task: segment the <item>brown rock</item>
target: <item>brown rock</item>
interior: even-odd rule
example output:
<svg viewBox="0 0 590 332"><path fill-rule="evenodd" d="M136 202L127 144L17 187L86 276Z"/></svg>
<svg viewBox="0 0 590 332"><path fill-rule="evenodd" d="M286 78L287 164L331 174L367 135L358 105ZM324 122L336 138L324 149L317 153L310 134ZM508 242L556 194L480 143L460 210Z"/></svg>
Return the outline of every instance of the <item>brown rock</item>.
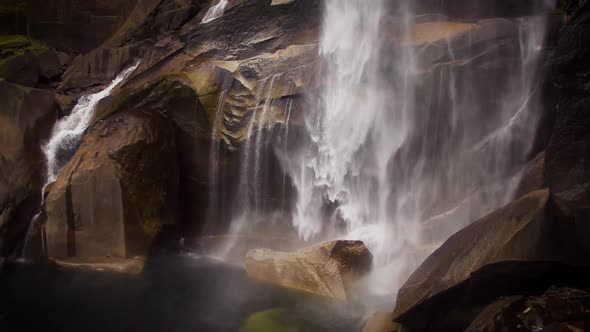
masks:
<svg viewBox="0 0 590 332"><path fill-rule="evenodd" d="M40 148L41 142L47 138L57 117L58 108L52 93L48 91L29 88L13 84L0 80L0 255L12 250L38 208L44 173L44 159Z"/></svg>
<svg viewBox="0 0 590 332"><path fill-rule="evenodd" d="M403 332L403 329L397 324L393 320L393 316L391 312L376 312L367 322L363 328L362 332Z"/></svg>
<svg viewBox="0 0 590 332"><path fill-rule="evenodd" d="M148 248L162 225L176 222L177 166L175 160L174 131L170 121L161 114L136 111L128 111L115 114L96 124L88 133L73 157L63 169L48 196L46 204L47 222L45 226L48 255L59 260L69 257L110 257L123 258L146 255Z"/></svg>
<svg viewBox="0 0 590 332"><path fill-rule="evenodd" d="M361 241L335 241L317 245L293 253L277 252L265 249L253 249L246 255L246 272L250 278L268 284L304 292L314 295L342 300L348 300L354 297L357 285L361 277L370 271L372 263L372 255Z"/></svg>

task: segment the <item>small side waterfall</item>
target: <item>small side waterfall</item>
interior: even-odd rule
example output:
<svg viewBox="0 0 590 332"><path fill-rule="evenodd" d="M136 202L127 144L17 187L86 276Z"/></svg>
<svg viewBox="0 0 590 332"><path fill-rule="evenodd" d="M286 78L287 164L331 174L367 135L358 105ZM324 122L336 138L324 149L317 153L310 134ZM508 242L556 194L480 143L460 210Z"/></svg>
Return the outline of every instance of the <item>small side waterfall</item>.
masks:
<svg viewBox="0 0 590 332"><path fill-rule="evenodd" d="M210 7L202 20L202 23L207 23L212 21L218 18L223 14L228 3L228 0L220 0L217 4Z"/></svg>
<svg viewBox="0 0 590 332"><path fill-rule="evenodd" d="M113 89L129 76L139 66L138 62L116 76L116 77L109 85L99 92L81 97L73 109L71 114L61 119L55 124L50 138L43 148L43 152L47 161L47 165L46 184L55 181L61 169L67 162L78 146L83 135L90 123L94 114L97 105L101 100L110 95Z"/></svg>
<svg viewBox="0 0 590 332"><path fill-rule="evenodd" d="M42 148L47 164L45 183L41 192L42 199L41 207L42 209L45 202L45 195L46 187L56 180L61 170L69 160L75 152L81 141L85 132L90 124L95 111L96 107L101 100L110 95L113 90L117 86L136 70L140 63L138 60L135 64L121 72L109 85L102 90L96 93L83 96L79 99L69 115L62 118L54 125L51 135L49 139ZM29 243L32 230L40 217L42 210L33 217L30 223L25 240L22 257L28 258L27 248L29 247Z"/></svg>

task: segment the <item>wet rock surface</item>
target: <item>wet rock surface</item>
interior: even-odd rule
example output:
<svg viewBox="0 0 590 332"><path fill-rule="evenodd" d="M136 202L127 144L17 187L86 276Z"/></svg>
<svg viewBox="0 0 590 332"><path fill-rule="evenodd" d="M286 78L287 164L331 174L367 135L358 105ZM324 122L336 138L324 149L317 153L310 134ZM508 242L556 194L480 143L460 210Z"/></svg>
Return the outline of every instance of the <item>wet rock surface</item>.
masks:
<svg viewBox="0 0 590 332"><path fill-rule="evenodd" d="M351 300L355 298L359 281L364 275L370 271L372 264L372 255L361 241L336 241L318 245L291 253L277 252L265 249L253 249L246 256L245 266L248 276L254 280L267 284L304 292L314 295L342 300Z"/></svg>

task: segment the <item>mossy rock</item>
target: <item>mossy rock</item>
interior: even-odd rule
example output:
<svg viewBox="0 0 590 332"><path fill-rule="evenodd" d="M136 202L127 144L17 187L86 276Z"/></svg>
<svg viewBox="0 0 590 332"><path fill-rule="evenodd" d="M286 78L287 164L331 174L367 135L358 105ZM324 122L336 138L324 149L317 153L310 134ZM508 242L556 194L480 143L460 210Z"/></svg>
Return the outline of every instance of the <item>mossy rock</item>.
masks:
<svg viewBox="0 0 590 332"><path fill-rule="evenodd" d="M15 58L24 54L28 51L35 53L42 51L47 49L47 45L37 40L28 37L23 35L6 35L4 36L0 36L0 54L4 55L0 57L0 66L6 63Z"/></svg>
<svg viewBox="0 0 590 332"><path fill-rule="evenodd" d="M303 321L298 317L287 310L283 308L277 308L258 312L250 316L242 326L238 332L319 332L318 329Z"/></svg>

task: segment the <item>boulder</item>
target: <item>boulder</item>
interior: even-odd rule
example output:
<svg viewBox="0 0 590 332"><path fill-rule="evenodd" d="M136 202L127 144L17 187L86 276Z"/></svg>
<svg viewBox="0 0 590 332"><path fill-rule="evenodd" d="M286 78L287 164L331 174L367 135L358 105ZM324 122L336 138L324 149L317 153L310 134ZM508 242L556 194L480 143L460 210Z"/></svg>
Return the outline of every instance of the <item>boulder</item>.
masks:
<svg viewBox="0 0 590 332"><path fill-rule="evenodd" d="M177 211L178 175L173 124L163 113L137 110L128 110L116 113L97 123L89 130L75 154L60 173L47 198L46 209L47 220L45 226L48 256L57 260L74 257L79 258L107 257L126 258L146 255L154 238L163 225L177 222Z"/></svg>
<svg viewBox="0 0 590 332"><path fill-rule="evenodd" d="M377 312L371 316L363 328L362 332L403 332L402 328L397 324L393 321L393 316L391 312L383 312L379 311L381 312Z"/></svg>
<svg viewBox="0 0 590 332"><path fill-rule="evenodd" d="M505 261L521 261L530 262L551 260L557 253L547 235L551 228L546 216L546 210L549 199L549 190L541 190L532 193L496 211L456 233L428 258L410 277L398 293L397 301L394 316L398 322L405 323L404 316L425 302L469 279L473 273L486 266ZM426 318L420 323L427 324Z"/></svg>
<svg viewBox="0 0 590 332"><path fill-rule="evenodd" d="M289 289L295 290L314 295L342 300L349 300L354 298L360 278L370 271L372 264L372 254L361 241L334 241L316 245L293 253L271 251L267 249L254 249L247 253L245 264L247 273L249 277L260 282Z"/></svg>

